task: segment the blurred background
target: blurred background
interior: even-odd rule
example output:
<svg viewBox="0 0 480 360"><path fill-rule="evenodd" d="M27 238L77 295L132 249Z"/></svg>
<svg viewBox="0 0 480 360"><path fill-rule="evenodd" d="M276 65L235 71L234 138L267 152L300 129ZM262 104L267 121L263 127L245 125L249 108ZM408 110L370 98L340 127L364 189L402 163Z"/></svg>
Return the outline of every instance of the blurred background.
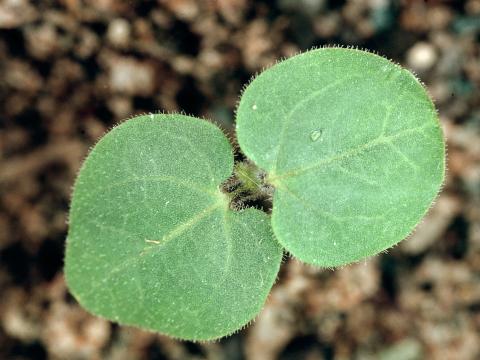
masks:
<svg viewBox="0 0 480 360"><path fill-rule="evenodd" d="M224 0L169 0L145 1L100 0L0 0L0 359L256 359L381 359L480 359L480 0L449 1L381 0L284 0L272 1ZM131 328L118 326L84 312L66 290L62 272L68 206L73 180L89 148L114 124L135 114L153 111L180 111L214 120L233 134L234 108L240 92L252 75L276 60L319 45L350 45L371 49L415 71L428 88L437 105L448 143L448 177L441 196L414 235L387 253L367 261L333 271L311 268L290 259L283 264L281 274L262 313L251 326L224 340L203 344L182 342Z"/></svg>

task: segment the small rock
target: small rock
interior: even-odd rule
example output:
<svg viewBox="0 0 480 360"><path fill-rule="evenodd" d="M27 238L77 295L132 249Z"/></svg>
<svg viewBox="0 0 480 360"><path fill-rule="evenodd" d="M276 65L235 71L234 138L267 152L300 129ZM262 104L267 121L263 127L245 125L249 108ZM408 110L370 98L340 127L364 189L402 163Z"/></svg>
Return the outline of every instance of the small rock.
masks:
<svg viewBox="0 0 480 360"><path fill-rule="evenodd" d="M34 7L32 7L28 0L5 0L0 3L0 28L3 29L15 28L21 26L26 23L30 22L34 20L38 17L38 14Z"/></svg>
<svg viewBox="0 0 480 360"><path fill-rule="evenodd" d="M115 116L115 117L119 119L126 118L131 114L132 114L133 110L131 99L129 97L121 96L115 96L110 98L107 102L107 104L110 110ZM101 136L103 132L98 135Z"/></svg>
<svg viewBox="0 0 480 360"><path fill-rule="evenodd" d="M25 34L27 45L28 52L36 59L44 60L51 56L58 51L58 38L57 33L54 27L50 24L45 23L37 27L31 27L27 28Z"/></svg>
<svg viewBox="0 0 480 360"><path fill-rule="evenodd" d="M83 59L89 58L93 55L100 45L99 37L93 32L89 30L85 29L81 29L79 32L79 41L75 49L75 54L79 57Z"/></svg>
<svg viewBox="0 0 480 360"><path fill-rule="evenodd" d="M43 81L42 77L25 61L13 60L8 63L4 72L4 83L11 87L13 89L21 91L25 93L36 93L42 87Z"/></svg>
<svg viewBox="0 0 480 360"><path fill-rule="evenodd" d="M409 66L413 69L417 71L425 71L429 69L436 63L437 59L437 54L435 48L430 44L426 42L417 42L413 47L408 50L407 55L407 62Z"/></svg>
<svg viewBox="0 0 480 360"><path fill-rule="evenodd" d="M442 235L444 233L454 217L457 216L461 209L462 204L458 198L448 194L443 194L437 201L425 219L418 227L416 231L412 234L411 238L401 243L400 247L404 253L415 255L422 253L431 247Z"/></svg>
<svg viewBox="0 0 480 360"><path fill-rule="evenodd" d="M123 48L127 47L130 41L131 30L130 25L126 19L118 18L110 22L107 33L107 38L110 43L115 46L119 48Z"/></svg>
<svg viewBox="0 0 480 360"><path fill-rule="evenodd" d="M152 94L154 90L155 72L153 67L149 63L138 61L132 58L115 58L110 65L110 72L109 76L110 80L110 85L113 91L133 95L147 96Z"/></svg>
<svg viewBox="0 0 480 360"><path fill-rule="evenodd" d="M167 7L171 11L180 19L187 21L191 21L197 17L200 11L199 5L196 1L192 0L162 0L161 3Z"/></svg>

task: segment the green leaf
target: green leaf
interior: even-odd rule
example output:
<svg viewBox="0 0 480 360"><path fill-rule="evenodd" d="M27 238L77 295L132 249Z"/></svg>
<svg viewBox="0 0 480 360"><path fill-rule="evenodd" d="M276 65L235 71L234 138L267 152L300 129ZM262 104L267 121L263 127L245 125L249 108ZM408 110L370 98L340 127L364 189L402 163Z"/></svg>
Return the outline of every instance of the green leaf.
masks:
<svg viewBox="0 0 480 360"><path fill-rule="evenodd" d="M276 237L293 255L306 262L324 266L334 266L353 262L387 249L407 236L423 216L436 196L443 181L445 149L442 132L434 106L423 87L411 73L379 56L359 50L336 48L324 48L299 55L278 64L260 74L244 91L237 113L237 135L240 146L245 154L268 173L268 180L276 189L273 200L272 225Z"/></svg>
<svg viewBox="0 0 480 360"><path fill-rule="evenodd" d="M114 129L101 139L85 161L75 185L71 208L65 270L68 286L78 301L87 309L93 313L124 324L133 325L167 334L174 337L195 340L212 339L230 334L250 321L260 310L278 272L282 251L272 236L268 216L254 208L235 213L229 209L229 199L220 190L219 185L231 175L233 166L232 149L227 139L217 127L205 121L181 115L149 115L129 120Z"/></svg>

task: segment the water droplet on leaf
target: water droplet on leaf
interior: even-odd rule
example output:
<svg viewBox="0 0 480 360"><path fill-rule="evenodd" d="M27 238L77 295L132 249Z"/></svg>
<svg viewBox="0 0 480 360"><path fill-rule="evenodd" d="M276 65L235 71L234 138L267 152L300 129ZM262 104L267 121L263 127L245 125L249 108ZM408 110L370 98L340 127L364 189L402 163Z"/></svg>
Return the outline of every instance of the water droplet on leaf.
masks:
<svg viewBox="0 0 480 360"><path fill-rule="evenodd" d="M319 140L321 137L323 133L323 130L319 129L316 129L311 131L310 136L311 141L315 142Z"/></svg>

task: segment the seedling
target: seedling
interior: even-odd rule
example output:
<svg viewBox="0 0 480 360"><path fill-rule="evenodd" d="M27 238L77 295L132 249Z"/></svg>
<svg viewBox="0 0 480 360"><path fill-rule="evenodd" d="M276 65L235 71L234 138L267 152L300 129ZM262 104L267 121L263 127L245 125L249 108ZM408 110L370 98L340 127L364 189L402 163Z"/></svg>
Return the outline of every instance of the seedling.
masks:
<svg viewBox="0 0 480 360"><path fill-rule="evenodd" d="M237 109L236 126L239 147L250 161L234 163L232 146L218 127L206 121L179 114L155 114L136 117L119 125L103 137L89 154L76 181L71 206L65 270L68 285L77 300L92 313L123 324L133 325L183 339L208 340L231 334L251 321L261 309L276 278L284 251L309 264L325 267L345 265L382 252L407 237L432 204L443 182L445 169L445 144L435 108L424 88L410 72L377 55L355 49L325 48L303 53L277 64L259 75L245 89ZM250 200L271 202L272 207L261 210L245 206Z"/></svg>

